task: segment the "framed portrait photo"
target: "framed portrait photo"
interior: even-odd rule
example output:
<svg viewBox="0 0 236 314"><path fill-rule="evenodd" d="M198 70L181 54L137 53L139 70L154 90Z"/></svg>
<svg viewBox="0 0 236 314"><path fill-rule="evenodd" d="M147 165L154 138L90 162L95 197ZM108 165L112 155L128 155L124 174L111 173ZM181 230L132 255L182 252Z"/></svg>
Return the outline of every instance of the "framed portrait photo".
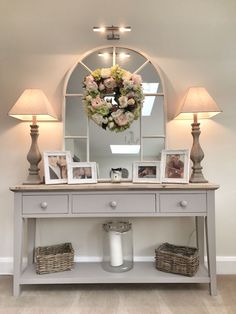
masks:
<svg viewBox="0 0 236 314"><path fill-rule="evenodd" d="M133 182L138 183L160 183L160 161L140 161L138 162L134 162L133 165Z"/></svg>
<svg viewBox="0 0 236 314"><path fill-rule="evenodd" d="M45 180L45 184L60 184L67 183L68 181L68 164L72 162L71 153L68 151L47 151L49 152L44 152L43 156L44 160L44 168Z"/></svg>
<svg viewBox="0 0 236 314"><path fill-rule="evenodd" d="M97 181L97 169L96 162L73 162L69 164L68 169L68 184L79 184L96 183Z"/></svg>
<svg viewBox="0 0 236 314"><path fill-rule="evenodd" d="M190 153L188 149L184 149L180 150L163 150L161 156L161 182L166 183L188 183L189 181L189 177Z"/></svg>

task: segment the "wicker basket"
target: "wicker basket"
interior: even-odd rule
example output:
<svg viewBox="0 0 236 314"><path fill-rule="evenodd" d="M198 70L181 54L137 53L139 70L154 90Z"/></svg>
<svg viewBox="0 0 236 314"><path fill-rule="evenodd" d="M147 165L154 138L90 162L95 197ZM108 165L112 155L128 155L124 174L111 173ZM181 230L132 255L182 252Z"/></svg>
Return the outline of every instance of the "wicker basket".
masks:
<svg viewBox="0 0 236 314"><path fill-rule="evenodd" d="M184 246L178 246L167 243L163 243L160 247L155 250L156 258L155 256L156 262L156 269L166 272L179 274L187 276L194 276L198 269L199 265L199 258L198 249L196 248Z"/></svg>
<svg viewBox="0 0 236 314"><path fill-rule="evenodd" d="M38 274L43 274L63 271L70 270L72 269L74 261L74 251L71 243L63 243L63 244L41 247L37 247L35 250L36 272Z"/></svg>

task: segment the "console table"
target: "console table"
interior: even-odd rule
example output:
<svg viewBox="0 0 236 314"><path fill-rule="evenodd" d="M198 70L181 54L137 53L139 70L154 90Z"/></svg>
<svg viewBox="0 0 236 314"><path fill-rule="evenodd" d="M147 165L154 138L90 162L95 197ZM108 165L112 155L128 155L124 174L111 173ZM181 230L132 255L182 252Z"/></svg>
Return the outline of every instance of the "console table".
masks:
<svg viewBox="0 0 236 314"><path fill-rule="evenodd" d="M58 284L81 283L199 283L209 283L210 294L215 296L217 292L216 281L215 223L215 191L219 186L212 184L172 184L96 183L98 184L74 185L20 185L9 188L14 192L14 285L13 292L14 296L19 296L21 285L32 284ZM36 218L43 218L105 217L184 217L189 216L195 217L197 234L196 238L200 256L200 267L195 277L189 277L161 272L155 269L154 262L135 262L132 270L124 273L110 273L103 270L100 263L80 263L74 266L73 270L64 272L41 275L36 275L33 255L35 246ZM27 224L28 229L27 236L27 245L28 259L27 266L23 268L23 260L24 228ZM204 233L206 233L206 242L208 267L204 267Z"/></svg>

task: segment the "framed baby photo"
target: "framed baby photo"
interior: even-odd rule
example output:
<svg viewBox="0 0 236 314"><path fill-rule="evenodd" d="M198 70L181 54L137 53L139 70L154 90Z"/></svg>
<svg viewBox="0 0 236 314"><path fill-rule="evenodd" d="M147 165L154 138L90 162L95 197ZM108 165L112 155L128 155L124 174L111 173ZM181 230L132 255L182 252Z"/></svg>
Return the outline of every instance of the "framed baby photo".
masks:
<svg viewBox="0 0 236 314"><path fill-rule="evenodd" d="M60 184L67 183L68 179L68 164L72 162L71 153L68 151L49 151L43 153L44 164L45 184Z"/></svg>
<svg viewBox="0 0 236 314"><path fill-rule="evenodd" d="M190 154L188 149L184 149L180 150L163 150L161 156L161 182L166 183L188 183L189 181L189 176Z"/></svg>
<svg viewBox="0 0 236 314"><path fill-rule="evenodd" d="M73 162L69 164L68 171L68 184L79 184L96 183L97 181L97 169L96 162Z"/></svg>
<svg viewBox="0 0 236 314"><path fill-rule="evenodd" d="M160 161L139 161L133 163L133 182L138 183L160 183Z"/></svg>

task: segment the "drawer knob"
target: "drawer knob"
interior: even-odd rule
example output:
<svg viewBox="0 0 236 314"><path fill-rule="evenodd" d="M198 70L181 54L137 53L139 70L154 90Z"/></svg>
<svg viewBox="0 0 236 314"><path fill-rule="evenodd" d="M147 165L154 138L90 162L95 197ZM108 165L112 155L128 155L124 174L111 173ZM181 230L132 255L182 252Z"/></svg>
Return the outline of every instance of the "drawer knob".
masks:
<svg viewBox="0 0 236 314"><path fill-rule="evenodd" d="M186 200L182 200L181 202L180 200L180 206L183 207L187 207L188 203Z"/></svg>
<svg viewBox="0 0 236 314"><path fill-rule="evenodd" d="M48 206L47 202L42 202L41 201L40 206L42 209L46 209Z"/></svg>
<svg viewBox="0 0 236 314"><path fill-rule="evenodd" d="M110 207L114 209L117 207L117 202L115 201L111 201L110 203Z"/></svg>

